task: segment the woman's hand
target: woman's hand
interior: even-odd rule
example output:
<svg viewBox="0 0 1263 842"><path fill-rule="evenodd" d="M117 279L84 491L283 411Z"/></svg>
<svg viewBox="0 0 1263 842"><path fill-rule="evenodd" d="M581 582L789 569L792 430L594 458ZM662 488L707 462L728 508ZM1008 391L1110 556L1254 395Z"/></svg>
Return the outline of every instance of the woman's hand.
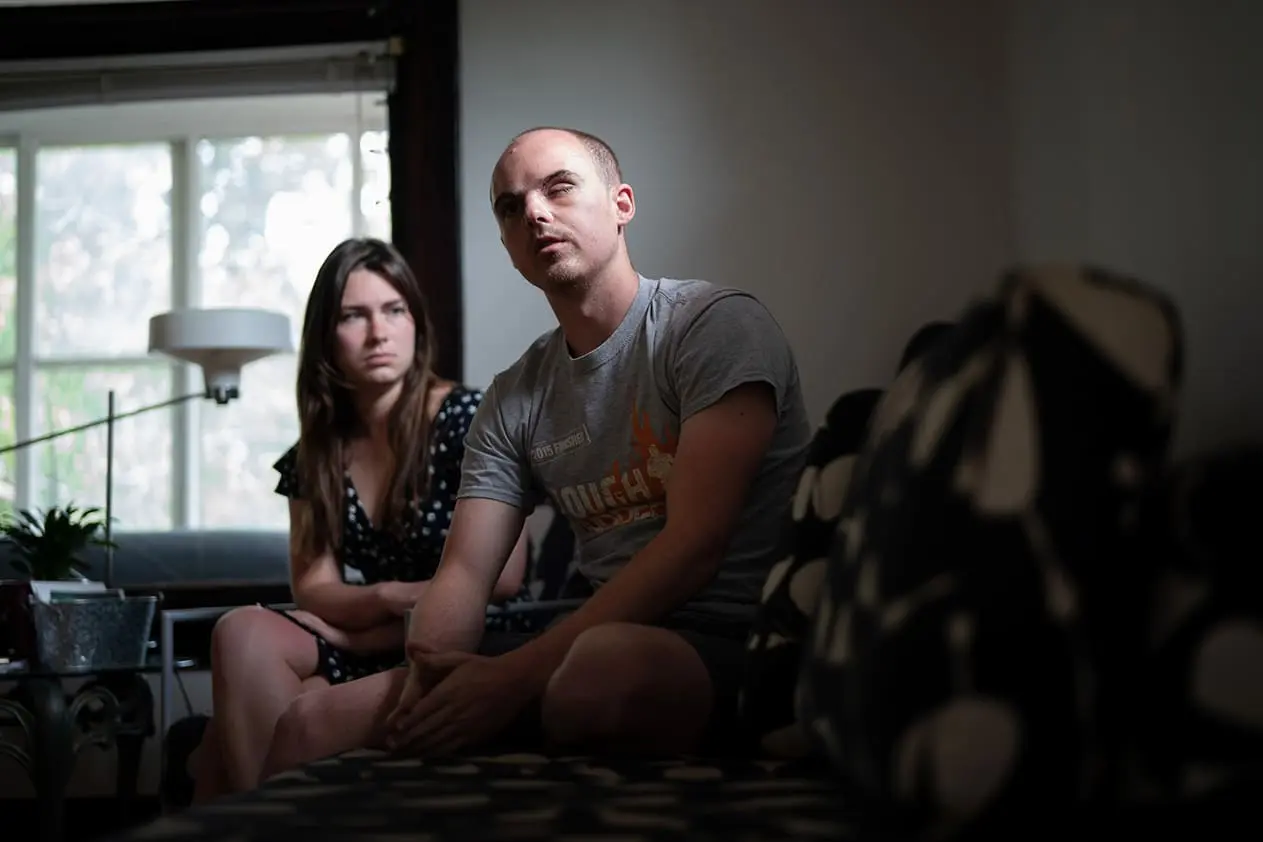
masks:
<svg viewBox="0 0 1263 842"><path fill-rule="evenodd" d="M406 612L412 609L428 585L428 581L414 582L387 581L378 583L372 587L377 588L378 595L390 612L399 617L405 616Z"/></svg>
<svg viewBox="0 0 1263 842"><path fill-rule="evenodd" d="M359 631L347 631L331 625L312 613L300 610L288 611L293 617L320 635L334 647L358 654L371 654L401 648L404 643L406 631L401 621L393 621L383 625Z"/></svg>

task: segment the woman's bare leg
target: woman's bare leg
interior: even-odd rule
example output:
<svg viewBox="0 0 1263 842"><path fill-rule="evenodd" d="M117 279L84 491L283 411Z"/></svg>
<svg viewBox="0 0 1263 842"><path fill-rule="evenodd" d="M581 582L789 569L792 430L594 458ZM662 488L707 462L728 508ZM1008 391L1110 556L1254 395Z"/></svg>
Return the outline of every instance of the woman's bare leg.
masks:
<svg viewBox="0 0 1263 842"><path fill-rule="evenodd" d="M211 717L208 721L199 745L190 761L191 775L195 786L191 804L201 804L234 791L229 778L219 736L216 732L218 727L215 718ZM302 682L300 693L330 686L322 677L311 677Z"/></svg>
<svg viewBox="0 0 1263 842"><path fill-rule="evenodd" d="M190 771L194 784L192 804L204 803L231 791L231 789L221 751L219 747L216 722L213 717L208 720L199 745L193 754L190 764L193 768Z"/></svg>
<svg viewBox="0 0 1263 842"><path fill-rule="evenodd" d="M316 689L294 698L277 721L267 755L262 765L261 780L303 764L354 749L381 747L385 736L385 720L395 707L407 675L407 668L400 667L353 681Z"/></svg>
<svg viewBox="0 0 1263 842"><path fill-rule="evenodd" d="M329 686L322 678L314 677L318 654L315 638L307 631L269 609L258 606L242 606L221 617L213 630L211 651L214 722L208 725L199 760L198 790L208 798L225 783L227 791L246 791L257 786L276 722L292 700L306 690Z"/></svg>

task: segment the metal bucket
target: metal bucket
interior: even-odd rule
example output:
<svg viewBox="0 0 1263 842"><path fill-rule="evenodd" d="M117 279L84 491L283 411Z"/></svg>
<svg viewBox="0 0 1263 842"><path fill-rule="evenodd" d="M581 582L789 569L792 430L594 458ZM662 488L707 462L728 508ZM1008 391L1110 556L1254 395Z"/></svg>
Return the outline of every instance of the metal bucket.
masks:
<svg viewBox="0 0 1263 842"><path fill-rule="evenodd" d="M146 663L149 637L158 600L157 596L122 596L120 592L61 599L48 603L32 600L31 609L36 641L36 658L41 668L56 672L87 672L111 669L137 669Z"/></svg>

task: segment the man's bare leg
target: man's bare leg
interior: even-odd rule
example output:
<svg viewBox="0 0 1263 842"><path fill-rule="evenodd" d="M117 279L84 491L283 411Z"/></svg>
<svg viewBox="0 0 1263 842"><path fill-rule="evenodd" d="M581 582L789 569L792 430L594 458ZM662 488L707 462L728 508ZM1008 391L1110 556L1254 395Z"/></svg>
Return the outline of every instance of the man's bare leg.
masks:
<svg viewBox="0 0 1263 842"><path fill-rule="evenodd" d="M543 730L551 743L564 748L664 755L694 752L701 744L714 703L714 694L708 670L694 647L678 634L665 628L626 623L609 623L589 629L577 637L561 665L549 679L542 701Z"/></svg>

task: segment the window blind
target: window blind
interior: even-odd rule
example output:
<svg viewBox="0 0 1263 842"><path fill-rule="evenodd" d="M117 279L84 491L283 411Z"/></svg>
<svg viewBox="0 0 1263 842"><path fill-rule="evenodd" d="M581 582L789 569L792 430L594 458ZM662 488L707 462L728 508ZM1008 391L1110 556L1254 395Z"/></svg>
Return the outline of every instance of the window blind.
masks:
<svg viewBox="0 0 1263 842"><path fill-rule="evenodd" d="M0 111L176 99L217 98L263 95L388 91L394 82L394 60L391 41L200 53L7 62L0 62Z"/></svg>

